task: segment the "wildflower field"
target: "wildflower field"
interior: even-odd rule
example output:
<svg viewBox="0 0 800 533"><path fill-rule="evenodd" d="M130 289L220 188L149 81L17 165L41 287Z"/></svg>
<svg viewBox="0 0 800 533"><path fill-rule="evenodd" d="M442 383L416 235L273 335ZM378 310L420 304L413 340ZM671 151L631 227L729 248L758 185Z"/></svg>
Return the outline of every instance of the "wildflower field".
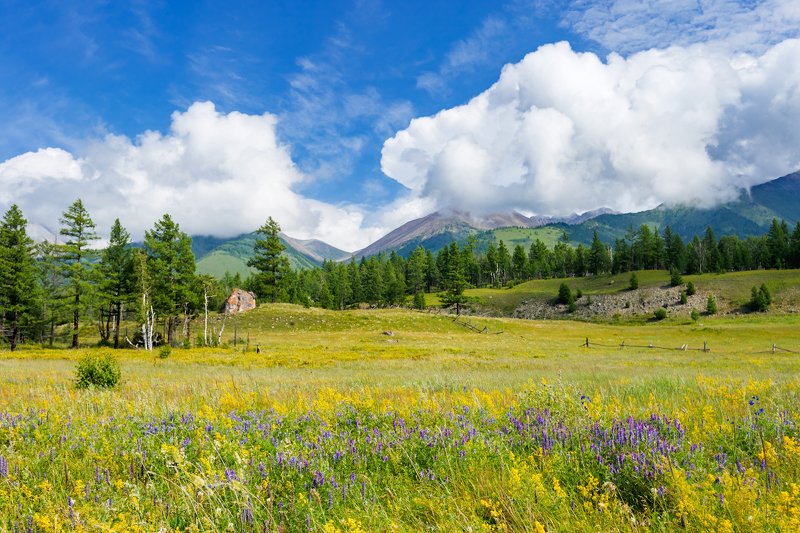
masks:
<svg viewBox="0 0 800 533"><path fill-rule="evenodd" d="M446 317L398 310L332 312L275 304L239 318L238 335L250 342L218 348L174 349L166 360L142 351L121 350L122 384L111 390L75 389L74 368L81 355L113 350L24 349L16 353L0 352L0 531L136 530L329 531L427 530L526 531L799 531L800 523L800 355L771 348L773 344L800 352L800 315L771 315L638 325L469 318L481 334ZM653 346L687 346L687 351L627 347ZM696 351L706 341L711 351ZM588 336L593 347L581 347Z"/></svg>

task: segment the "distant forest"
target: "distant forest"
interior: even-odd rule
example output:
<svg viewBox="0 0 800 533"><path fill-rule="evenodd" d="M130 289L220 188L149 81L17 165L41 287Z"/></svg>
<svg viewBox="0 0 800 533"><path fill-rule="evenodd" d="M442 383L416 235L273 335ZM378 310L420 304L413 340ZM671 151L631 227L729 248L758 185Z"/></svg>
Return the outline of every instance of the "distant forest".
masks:
<svg viewBox="0 0 800 533"><path fill-rule="evenodd" d="M464 290L471 287L503 287L533 279L575 277L643 270L666 270L680 274L766 269L800 268L800 222L791 231L786 223L774 219L768 232L760 237L715 236L711 228L686 243L668 227L661 232L646 225L631 229L611 245L600 241L596 233L590 246L570 246L567 233L551 249L538 239L526 250L520 244L510 251L501 240L478 253L475 238L446 246L435 254L419 246L406 259L394 252L342 262L327 261L319 268L292 270L286 257L278 223L270 217L260 229L249 264L256 271L245 279L227 274L220 279L196 274L190 238L167 213L146 232L143 243L137 246L117 219L111 229L108 247L96 251L97 229L81 200L76 200L60 217L62 243L34 242L27 234L27 221L15 204L4 214L0 229L0 337L13 350L23 341L51 345L66 338L76 348L89 327L96 329L101 344L115 347L142 346L151 350L154 343L213 345L205 320L203 331L191 336L192 319L218 312L234 287L252 291L260 301L285 302L340 310L359 305L425 307L424 293L439 292L442 305L457 307L465 301ZM124 325L136 324L128 332Z"/></svg>

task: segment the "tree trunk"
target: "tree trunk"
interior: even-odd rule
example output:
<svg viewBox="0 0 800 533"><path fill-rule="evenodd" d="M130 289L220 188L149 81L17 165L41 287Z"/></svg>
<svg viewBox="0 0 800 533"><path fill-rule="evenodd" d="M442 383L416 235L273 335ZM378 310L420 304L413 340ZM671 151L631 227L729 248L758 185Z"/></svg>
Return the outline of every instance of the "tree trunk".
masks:
<svg viewBox="0 0 800 533"><path fill-rule="evenodd" d="M10 343L10 347L11 353L15 351L17 345L18 327L18 323L17 314L15 311L13 314L11 333Z"/></svg>
<svg viewBox="0 0 800 533"><path fill-rule="evenodd" d="M204 345L208 346L209 343L208 338L208 303L209 299L207 287L204 287Z"/></svg>
<svg viewBox="0 0 800 533"><path fill-rule="evenodd" d="M78 346L79 310L80 296L76 292L75 299L75 309L73 313L73 329L72 348L77 350Z"/></svg>
<svg viewBox="0 0 800 533"><path fill-rule="evenodd" d="M122 305L121 301L116 303L115 316L114 345L114 349L118 349L119 345L119 334L121 319L122 309Z"/></svg>

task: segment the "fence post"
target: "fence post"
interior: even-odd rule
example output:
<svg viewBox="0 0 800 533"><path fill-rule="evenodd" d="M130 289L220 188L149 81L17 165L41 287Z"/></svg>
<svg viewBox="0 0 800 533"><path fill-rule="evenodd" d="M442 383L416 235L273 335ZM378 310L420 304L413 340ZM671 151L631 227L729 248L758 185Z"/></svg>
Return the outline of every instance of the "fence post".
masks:
<svg viewBox="0 0 800 533"><path fill-rule="evenodd" d="M589 348L589 339L590 338L586 337L585 342L585 347Z"/></svg>
<svg viewBox="0 0 800 533"><path fill-rule="evenodd" d="M707 344L706 340L705 342L704 340L704 345L703 350L704 352L708 352L709 350Z"/></svg>
<svg viewBox="0 0 800 533"><path fill-rule="evenodd" d="M775 354L776 352L776 346L773 342L772 347L772 353Z"/></svg>

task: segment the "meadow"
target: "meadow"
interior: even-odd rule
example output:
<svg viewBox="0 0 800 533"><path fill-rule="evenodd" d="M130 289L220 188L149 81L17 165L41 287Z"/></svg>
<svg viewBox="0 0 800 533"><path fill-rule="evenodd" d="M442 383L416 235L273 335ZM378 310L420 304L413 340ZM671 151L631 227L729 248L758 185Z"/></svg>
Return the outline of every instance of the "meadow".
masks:
<svg viewBox="0 0 800 533"><path fill-rule="evenodd" d="M772 349L772 344L800 353L800 315L789 313L715 317L634 325L471 317L455 320L447 315L395 309L334 312L288 305L266 305L236 319L237 345L233 346L233 321L228 320L221 348L173 349L168 358L136 350L117 350L123 381L115 390L75 389L74 364L85 353L113 352L102 348L71 350L27 347L13 354L0 351L0 531L167 531L387 531L456 530L487 531L795 531L800 529L800 354ZM630 347L650 345L688 350Z"/></svg>

